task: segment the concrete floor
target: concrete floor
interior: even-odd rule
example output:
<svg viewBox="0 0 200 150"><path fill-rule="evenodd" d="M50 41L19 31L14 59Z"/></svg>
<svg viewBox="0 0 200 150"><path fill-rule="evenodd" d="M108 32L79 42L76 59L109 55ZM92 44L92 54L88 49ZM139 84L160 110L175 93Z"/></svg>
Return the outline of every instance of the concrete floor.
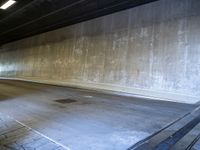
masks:
<svg viewBox="0 0 200 150"><path fill-rule="evenodd" d="M0 150L33 150L37 149L38 150L65 150L62 146L55 143L39 133L23 125L9 117L2 114L0 114Z"/></svg>
<svg viewBox="0 0 200 150"><path fill-rule="evenodd" d="M12 122L18 123L28 130L26 131L39 135L53 143L52 149L59 148L76 150L123 150L128 148L137 142L141 140L164 127L167 124L173 121L196 108L196 105L183 104L177 103L152 100L148 100L140 98L127 97L105 94L99 92L77 89L31 83L26 82L1 80L0 83L0 112L3 118L10 118ZM9 129L0 128L0 133L4 132L4 130L9 130ZM7 146L12 145L13 147L13 144L8 142ZM12 130L12 126L7 126ZM23 137L19 139L23 141ZM64 100L59 102L58 100ZM34 148L38 150L37 147Z"/></svg>

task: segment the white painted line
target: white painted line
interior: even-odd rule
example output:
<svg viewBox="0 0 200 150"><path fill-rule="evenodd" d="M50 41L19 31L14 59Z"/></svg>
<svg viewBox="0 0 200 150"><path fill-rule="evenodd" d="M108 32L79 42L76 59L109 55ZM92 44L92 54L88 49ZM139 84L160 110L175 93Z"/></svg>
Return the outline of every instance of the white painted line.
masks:
<svg viewBox="0 0 200 150"><path fill-rule="evenodd" d="M72 150L70 148L54 140L49 137L34 129L19 121L15 119L10 116L7 115L9 118L15 121L28 129L38 134L52 142L61 147L64 149L68 150Z"/></svg>

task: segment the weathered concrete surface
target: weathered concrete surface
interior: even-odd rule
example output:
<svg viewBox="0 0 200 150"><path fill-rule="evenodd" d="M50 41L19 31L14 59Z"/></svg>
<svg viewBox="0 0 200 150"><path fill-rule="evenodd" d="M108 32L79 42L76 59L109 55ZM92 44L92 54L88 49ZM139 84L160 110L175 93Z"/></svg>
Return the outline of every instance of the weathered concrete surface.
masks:
<svg viewBox="0 0 200 150"><path fill-rule="evenodd" d="M200 107L199 107L195 109L190 113L179 119L178 121L174 122L165 128L148 138L132 146L129 150L162 150L166 149L175 150L192 150L188 148L195 144L194 141L198 141L195 139L197 139L200 133Z"/></svg>
<svg viewBox="0 0 200 150"><path fill-rule="evenodd" d="M156 2L103 17L64 28L8 44L1 47L0 56L0 76L18 78L50 83L71 85L112 90L157 97L182 102L195 103L199 101L200 95L200 27L200 0L161 0Z"/></svg>
<svg viewBox="0 0 200 150"><path fill-rule="evenodd" d="M193 150L197 150L200 149L200 138L195 145L194 144Z"/></svg>
<svg viewBox="0 0 200 150"><path fill-rule="evenodd" d="M29 128L21 124L9 117L4 114L0 114L0 150L70 150L57 144L52 141Z"/></svg>
<svg viewBox="0 0 200 150"><path fill-rule="evenodd" d="M57 142L73 150L124 150L131 146L142 139L161 129L169 123L191 111L196 107L195 105L183 104L171 102L157 101L152 100L147 101L146 99L126 97L94 92L86 90L75 89L63 87L59 87L12 81L0 81L0 113L6 114L41 133ZM76 102L62 104L54 101L60 99L66 99L68 98L76 100Z"/></svg>

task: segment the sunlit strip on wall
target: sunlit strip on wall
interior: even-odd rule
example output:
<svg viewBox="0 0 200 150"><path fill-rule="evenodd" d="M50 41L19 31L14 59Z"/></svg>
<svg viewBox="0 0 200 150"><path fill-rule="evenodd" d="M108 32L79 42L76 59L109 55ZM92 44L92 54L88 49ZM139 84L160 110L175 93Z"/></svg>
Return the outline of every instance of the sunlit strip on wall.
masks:
<svg viewBox="0 0 200 150"><path fill-rule="evenodd" d="M0 9L4 9L4 10L8 8L14 4L15 3L17 2L14 0L9 0L1 6L0 5Z"/></svg>

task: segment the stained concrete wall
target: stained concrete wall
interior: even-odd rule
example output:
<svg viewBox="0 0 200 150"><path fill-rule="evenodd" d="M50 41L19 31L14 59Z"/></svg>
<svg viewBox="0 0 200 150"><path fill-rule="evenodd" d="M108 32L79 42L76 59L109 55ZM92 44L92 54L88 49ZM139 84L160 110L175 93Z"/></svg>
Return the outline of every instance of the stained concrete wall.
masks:
<svg viewBox="0 0 200 150"><path fill-rule="evenodd" d="M11 43L2 46L0 53L0 76L5 77L23 79L51 83L110 90L161 98L165 100L170 100L182 102L195 103L199 101L200 95L200 0L162 0L159 1L106 16L53 31Z"/></svg>

